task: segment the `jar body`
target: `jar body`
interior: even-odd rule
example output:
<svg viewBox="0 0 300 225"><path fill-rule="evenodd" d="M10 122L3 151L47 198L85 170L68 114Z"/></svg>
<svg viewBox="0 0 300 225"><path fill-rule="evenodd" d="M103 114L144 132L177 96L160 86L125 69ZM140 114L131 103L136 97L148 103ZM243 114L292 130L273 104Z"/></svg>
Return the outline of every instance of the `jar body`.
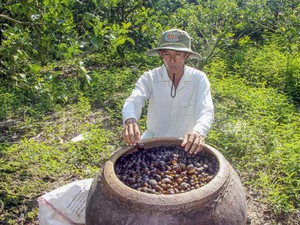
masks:
<svg viewBox="0 0 300 225"><path fill-rule="evenodd" d="M203 149L216 157L219 163L219 171L212 181L201 188L180 194L166 195L162 195L143 193L128 187L117 178L114 172L114 164L119 157L131 151L135 151L134 147L125 147L117 151L106 163L93 182L87 199L86 212L86 225L105 224L120 224L153 225L157 224L176 225L190 225L194 224L205 225L241 225L246 224L246 201L243 187L237 174L223 156L215 149L207 145ZM145 147L150 148L154 146L180 144L182 140L169 138L156 138L145 141Z"/></svg>

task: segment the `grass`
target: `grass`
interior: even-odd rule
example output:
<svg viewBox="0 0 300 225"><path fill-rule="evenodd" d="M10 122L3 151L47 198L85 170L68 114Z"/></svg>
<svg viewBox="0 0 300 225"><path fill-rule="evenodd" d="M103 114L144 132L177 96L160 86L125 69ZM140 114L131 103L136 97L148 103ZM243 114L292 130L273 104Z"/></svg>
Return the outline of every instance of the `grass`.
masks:
<svg viewBox="0 0 300 225"><path fill-rule="evenodd" d="M23 121L16 126L13 130L17 130L26 125L28 129L18 142L14 144L2 143L0 152L1 156L0 163L1 176L0 183L1 190L0 193L2 209L0 216L1 223L8 224L37 223L38 207L36 201L37 197L41 195L73 180L90 178L95 176L102 164L119 145L119 137L110 130L105 129L107 117L99 110L96 112L92 112L89 104L86 99L82 98L78 103L61 111L46 117L41 121L30 121L30 124L35 123L40 125L33 126L28 126L28 122ZM79 142L73 142L70 140L80 134L86 134L84 140Z"/></svg>

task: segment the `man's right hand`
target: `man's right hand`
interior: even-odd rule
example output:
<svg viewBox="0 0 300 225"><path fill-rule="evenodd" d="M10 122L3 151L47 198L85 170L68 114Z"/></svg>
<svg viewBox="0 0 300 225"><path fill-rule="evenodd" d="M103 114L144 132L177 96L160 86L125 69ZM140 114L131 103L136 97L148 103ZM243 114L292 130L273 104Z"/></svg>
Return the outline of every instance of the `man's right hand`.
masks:
<svg viewBox="0 0 300 225"><path fill-rule="evenodd" d="M125 126L123 129L122 133L123 139L128 145L135 146L140 142L141 136L139 127L137 123L136 119L132 118L125 120Z"/></svg>

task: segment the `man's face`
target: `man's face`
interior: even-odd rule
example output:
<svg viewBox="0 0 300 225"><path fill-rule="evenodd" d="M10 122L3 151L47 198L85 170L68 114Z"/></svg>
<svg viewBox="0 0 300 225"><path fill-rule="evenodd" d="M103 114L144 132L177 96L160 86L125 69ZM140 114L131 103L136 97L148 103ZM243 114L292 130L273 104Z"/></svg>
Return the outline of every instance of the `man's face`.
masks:
<svg viewBox="0 0 300 225"><path fill-rule="evenodd" d="M169 73L182 73L182 70L186 60L189 56L189 53L179 51L171 50L160 50L159 53L163 60L167 68Z"/></svg>

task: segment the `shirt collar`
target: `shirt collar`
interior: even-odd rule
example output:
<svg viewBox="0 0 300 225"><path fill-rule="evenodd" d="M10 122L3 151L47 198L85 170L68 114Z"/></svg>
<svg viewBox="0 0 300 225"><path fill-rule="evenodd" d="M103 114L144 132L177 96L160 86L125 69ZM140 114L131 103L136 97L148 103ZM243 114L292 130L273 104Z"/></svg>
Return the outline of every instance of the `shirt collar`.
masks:
<svg viewBox="0 0 300 225"><path fill-rule="evenodd" d="M186 64L184 67L184 73L182 79L182 81L187 82L191 81L191 77L190 73L186 72L188 71L188 67ZM171 81L168 75L167 70L164 64L162 67L162 81L166 82Z"/></svg>

